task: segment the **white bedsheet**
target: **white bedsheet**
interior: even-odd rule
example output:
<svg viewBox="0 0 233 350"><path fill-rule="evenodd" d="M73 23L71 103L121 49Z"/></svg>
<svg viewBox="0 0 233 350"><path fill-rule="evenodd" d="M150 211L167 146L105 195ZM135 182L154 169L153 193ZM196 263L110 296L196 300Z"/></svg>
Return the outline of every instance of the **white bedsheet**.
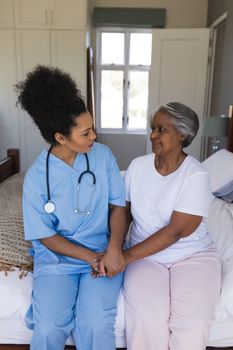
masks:
<svg viewBox="0 0 233 350"><path fill-rule="evenodd" d="M30 343L32 332L27 329L24 320L25 313L30 303L30 297L32 286L32 275L30 274L21 280L19 278L18 270L10 273L7 277L1 271L0 276L0 344L26 344ZM216 320L210 331L209 345L223 347L233 345L233 291L230 299L227 292L228 299L224 301L224 292L222 295L216 308ZM116 336L116 347L126 347L125 338L124 302L122 294L120 294L118 304L118 315L117 315L115 332ZM73 344L72 339L69 337L67 344Z"/></svg>
<svg viewBox="0 0 233 350"><path fill-rule="evenodd" d="M15 268L15 271L9 272L7 276L2 272L0 272L0 344L29 344L32 334L27 328L24 321L25 314L30 304L33 277L31 273L21 279L19 277L19 270ZM117 340L117 347L125 347L125 330L124 313L123 296L121 292L118 301L118 313L116 321L116 327L115 332ZM67 340L67 344L74 344L71 337Z"/></svg>

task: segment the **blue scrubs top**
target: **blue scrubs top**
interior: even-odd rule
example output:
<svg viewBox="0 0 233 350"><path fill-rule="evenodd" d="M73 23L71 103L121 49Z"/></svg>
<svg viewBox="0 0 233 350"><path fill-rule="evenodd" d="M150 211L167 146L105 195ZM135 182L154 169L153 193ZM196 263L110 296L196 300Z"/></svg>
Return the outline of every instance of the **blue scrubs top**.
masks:
<svg viewBox="0 0 233 350"><path fill-rule="evenodd" d="M49 214L44 211L44 205L47 201L46 170L46 159L48 151L44 150L38 157L25 176L23 192L23 207L25 238L27 240L32 240L33 249L31 249L31 253L34 257L34 273L35 277L43 274L69 274L86 272L90 270L90 266L87 262L58 254L50 250L40 243L39 239L52 236L56 233L66 238L71 242L79 246L85 247L97 252L101 252L107 249L109 238L108 216L109 210L109 204L120 206L125 206L125 197L123 181L121 177L117 163L112 153L108 147L99 143L95 143L88 154L90 169L96 176L96 185L91 204L89 215L82 215L76 212L78 199L77 194L77 188L78 178L81 173L87 169L85 154L78 154L72 167L52 154L50 154L49 161L49 180L51 197L51 201L56 205L55 213ZM84 210L87 206L90 199L93 180L91 174L87 174L82 177L79 200L79 209Z"/></svg>

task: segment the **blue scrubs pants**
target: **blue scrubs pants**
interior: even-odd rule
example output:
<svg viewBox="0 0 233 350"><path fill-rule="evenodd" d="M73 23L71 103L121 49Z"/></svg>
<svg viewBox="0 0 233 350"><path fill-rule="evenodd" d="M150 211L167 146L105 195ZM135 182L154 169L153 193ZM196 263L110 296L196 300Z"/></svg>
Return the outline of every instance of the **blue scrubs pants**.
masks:
<svg viewBox="0 0 233 350"><path fill-rule="evenodd" d="M116 305L118 296L122 283L123 273L119 274L111 279L106 277L93 278L89 273L71 275L43 275L35 278L34 283L32 299L32 304L27 313L26 318L26 323L29 328L34 330L30 348L32 350L63 350L68 336L72 333L77 350L115 350L115 342L114 329L116 313Z"/></svg>

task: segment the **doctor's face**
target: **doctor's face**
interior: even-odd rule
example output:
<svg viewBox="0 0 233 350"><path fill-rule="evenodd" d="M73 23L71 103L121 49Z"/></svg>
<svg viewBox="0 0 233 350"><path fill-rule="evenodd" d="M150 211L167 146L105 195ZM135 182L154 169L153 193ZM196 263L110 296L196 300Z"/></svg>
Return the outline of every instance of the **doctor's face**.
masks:
<svg viewBox="0 0 233 350"><path fill-rule="evenodd" d="M151 132L150 137L152 145L152 150L156 155L161 156L166 156L170 154L182 152L182 136L177 130L174 125L170 116L163 112L159 112L155 114L155 115L151 124Z"/></svg>
<svg viewBox="0 0 233 350"><path fill-rule="evenodd" d="M69 137L65 137L65 144L68 149L73 152L78 153L86 153L90 151L96 138L96 135L93 129L93 120L91 116L88 112L85 112L81 114L75 119L76 126L72 127L71 130Z"/></svg>

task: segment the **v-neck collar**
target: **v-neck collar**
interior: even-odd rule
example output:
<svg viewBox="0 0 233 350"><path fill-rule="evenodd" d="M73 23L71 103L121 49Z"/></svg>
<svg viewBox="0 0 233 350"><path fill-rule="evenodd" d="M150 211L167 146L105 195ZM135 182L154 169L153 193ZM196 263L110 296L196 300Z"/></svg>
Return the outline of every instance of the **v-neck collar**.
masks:
<svg viewBox="0 0 233 350"><path fill-rule="evenodd" d="M64 161L55 155L51 153L50 152L49 161L50 163L51 161L51 165L55 166L61 169L66 172L71 173L77 173L78 168L76 165L78 161L79 163L81 159L81 163L84 158L84 154L80 153L77 154L75 158L72 166L68 164ZM44 150L43 159L44 157L45 161L48 153L48 150Z"/></svg>

